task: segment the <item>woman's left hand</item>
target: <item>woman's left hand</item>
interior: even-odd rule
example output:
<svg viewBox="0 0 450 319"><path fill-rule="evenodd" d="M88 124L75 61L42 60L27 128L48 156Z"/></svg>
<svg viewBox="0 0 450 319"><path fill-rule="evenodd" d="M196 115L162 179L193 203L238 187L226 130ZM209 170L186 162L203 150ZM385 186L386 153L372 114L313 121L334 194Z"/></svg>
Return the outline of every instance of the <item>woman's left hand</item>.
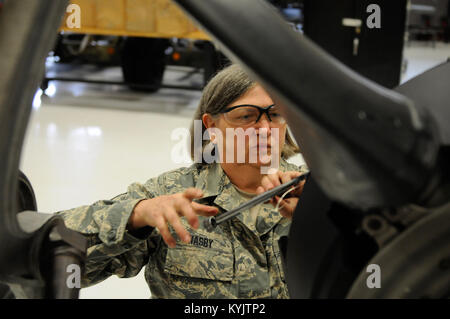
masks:
<svg viewBox="0 0 450 319"><path fill-rule="evenodd" d="M286 183L302 174L297 171L292 171L284 172L278 171L273 174L265 175L262 179L261 185L257 189L257 193L260 194L269 190L279 185ZM298 202L300 196L304 187L305 181L303 181L296 186L295 185L296 189L288 193L281 201L279 205L281 215L287 218L292 218L293 214ZM275 196L269 201L275 208L280 200L281 196Z"/></svg>

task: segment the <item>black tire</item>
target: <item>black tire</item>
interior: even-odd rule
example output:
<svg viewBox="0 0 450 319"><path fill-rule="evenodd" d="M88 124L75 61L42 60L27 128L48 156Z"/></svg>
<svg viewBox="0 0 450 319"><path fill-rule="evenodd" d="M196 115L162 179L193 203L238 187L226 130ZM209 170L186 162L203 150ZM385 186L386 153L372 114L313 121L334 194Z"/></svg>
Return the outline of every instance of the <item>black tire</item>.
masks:
<svg viewBox="0 0 450 319"><path fill-rule="evenodd" d="M73 55L63 42L63 37L62 35L58 35L58 36L54 50L54 55L58 56L59 58L59 63L70 63L74 61L77 57L78 56ZM81 40L81 36L83 35L73 35L73 37L80 37L80 42Z"/></svg>
<svg viewBox="0 0 450 319"><path fill-rule="evenodd" d="M32 186L26 175L21 171L19 170L18 182L17 197L17 213L27 210L36 211L37 209L35 194ZM6 283L0 282L0 299L16 299L15 295L10 288Z"/></svg>
<svg viewBox="0 0 450 319"><path fill-rule="evenodd" d="M165 51L170 44L168 39L154 38L148 38L128 37L124 41L121 58L121 63L123 75L125 81L131 89L141 91L152 92L156 92L159 88L161 84L166 64L166 58Z"/></svg>
<svg viewBox="0 0 450 319"><path fill-rule="evenodd" d="M198 40L195 44L199 49L203 51L204 59L203 57L204 65L203 64L204 72L204 84L205 86L214 75L226 66L231 63L229 59L219 51L217 51L213 43L209 41Z"/></svg>

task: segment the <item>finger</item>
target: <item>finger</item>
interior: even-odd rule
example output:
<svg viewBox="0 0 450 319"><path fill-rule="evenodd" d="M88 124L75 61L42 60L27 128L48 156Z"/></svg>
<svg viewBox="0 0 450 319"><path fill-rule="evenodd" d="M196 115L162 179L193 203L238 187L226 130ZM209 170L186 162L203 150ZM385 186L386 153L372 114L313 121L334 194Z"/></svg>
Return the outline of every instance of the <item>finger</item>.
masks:
<svg viewBox="0 0 450 319"><path fill-rule="evenodd" d="M284 198L281 202L280 206L286 207L294 209L296 207L298 200L298 198Z"/></svg>
<svg viewBox="0 0 450 319"><path fill-rule="evenodd" d="M258 195L264 192L264 187L260 186L256 189L256 192Z"/></svg>
<svg viewBox="0 0 450 319"><path fill-rule="evenodd" d="M279 211L282 216L287 218L291 218L293 214L293 209L286 200L283 199L280 203L279 207Z"/></svg>
<svg viewBox="0 0 450 319"><path fill-rule="evenodd" d="M288 199L284 199L282 202L282 208L280 211L281 215L288 218L292 218L293 215L295 211L298 201L298 199L296 198L290 198Z"/></svg>
<svg viewBox="0 0 450 319"><path fill-rule="evenodd" d="M281 184L280 181L280 176L281 172L278 171L277 173L273 174L267 175L270 180L272 184L275 187Z"/></svg>
<svg viewBox="0 0 450 319"><path fill-rule="evenodd" d="M265 188L261 186L259 186L256 190L257 195L259 195L265 192ZM263 203L265 204L267 204L271 203L271 199L268 199L268 200Z"/></svg>
<svg viewBox="0 0 450 319"><path fill-rule="evenodd" d="M289 182L291 179L290 175L285 173L282 173L280 176L281 181L283 184Z"/></svg>
<svg viewBox="0 0 450 319"><path fill-rule="evenodd" d="M264 191L267 191L273 188L274 186L271 181L269 177L267 176L265 176L262 178L261 185L264 189Z"/></svg>
<svg viewBox="0 0 450 319"><path fill-rule="evenodd" d="M185 198L181 197L180 200L176 201L175 203L175 207L179 216L184 216L190 225L195 229L197 229L199 225L198 219L197 215L191 205L191 202Z"/></svg>
<svg viewBox="0 0 450 319"><path fill-rule="evenodd" d="M302 175L303 173L304 175L304 173L297 171L289 171L287 172L286 172L291 178L292 179Z"/></svg>
<svg viewBox="0 0 450 319"><path fill-rule="evenodd" d="M295 198L285 198L284 201L286 201L288 205L293 206L291 207L295 207L298 204L299 200L300 199L293 197Z"/></svg>
<svg viewBox="0 0 450 319"><path fill-rule="evenodd" d="M304 186L306 182L304 179L298 186L298 187L294 192L297 197L300 196L303 191Z"/></svg>
<svg viewBox="0 0 450 319"><path fill-rule="evenodd" d="M203 192L200 189L194 188L191 187L191 188L186 189L182 194L185 198L191 201L196 198L200 198L203 196Z"/></svg>
<svg viewBox="0 0 450 319"><path fill-rule="evenodd" d="M280 210L280 214L284 217L289 219L293 217L293 210L290 208L286 207L282 207Z"/></svg>
<svg viewBox="0 0 450 319"><path fill-rule="evenodd" d="M212 216L216 215L219 211L217 207L200 204L195 202L191 202L191 206L194 210L196 214L203 216Z"/></svg>
<svg viewBox="0 0 450 319"><path fill-rule="evenodd" d="M299 172L291 171L287 171L289 172L281 173L281 175L280 175L282 183L286 183L295 178L301 175L301 173Z"/></svg>
<svg viewBox="0 0 450 319"><path fill-rule="evenodd" d="M283 207L292 207L293 203L292 200L294 200L291 198L285 198L281 199L281 197L277 196L274 197L274 202L278 205L280 209ZM297 200L298 199L294 199L295 200Z"/></svg>
<svg viewBox="0 0 450 319"><path fill-rule="evenodd" d="M283 204L282 205L283 201L280 202L281 197L277 196L274 196L272 199L272 203L274 206L275 208L278 204L280 208Z"/></svg>
<svg viewBox="0 0 450 319"><path fill-rule="evenodd" d="M189 233L184 227L182 224L177 212L173 209L167 209L165 212L165 217L166 219L173 228L183 242L188 243L190 242L191 237Z"/></svg>
<svg viewBox="0 0 450 319"><path fill-rule="evenodd" d="M176 246L176 242L174 238L172 236L168 228L166 221L162 216L155 221L155 225L156 227L159 231L164 241L170 248L174 248Z"/></svg>
<svg viewBox="0 0 450 319"><path fill-rule="evenodd" d="M304 180L303 180L296 186L295 187L293 191L289 193L288 197L298 197L300 196L302 192L306 181Z"/></svg>

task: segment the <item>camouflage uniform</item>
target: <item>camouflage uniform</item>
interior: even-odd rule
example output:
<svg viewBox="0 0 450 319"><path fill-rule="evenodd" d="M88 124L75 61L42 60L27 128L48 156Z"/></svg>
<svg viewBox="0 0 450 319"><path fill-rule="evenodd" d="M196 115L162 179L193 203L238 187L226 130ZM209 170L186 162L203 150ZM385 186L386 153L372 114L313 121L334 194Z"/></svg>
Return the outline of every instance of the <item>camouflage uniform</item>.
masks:
<svg viewBox="0 0 450 319"><path fill-rule="evenodd" d="M60 212L68 227L82 233L88 238L89 246L85 273L82 280L83 288L99 282L114 274L120 277L131 277L137 275L145 265L145 277L154 298L289 298L278 243L279 238L288 234L290 220L283 217L269 204L262 204L257 218L246 212L219 226L211 233L203 228L203 217L199 216L200 226L197 230L191 228L183 217L182 221L192 236L191 242L187 244L179 240L178 236L171 230L177 242L176 248L168 248L156 228L146 227L132 234L126 228L129 217L135 206L142 199L183 192L187 187L195 187L201 189L205 196L197 202L218 207L221 213L236 207L245 201L223 171L219 163L203 165L194 164L188 168L182 168L165 173L142 184L135 183L129 186L127 192L110 200L99 201L91 205ZM282 160L280 164L280 171L299 171L303 169Z"/></svg>

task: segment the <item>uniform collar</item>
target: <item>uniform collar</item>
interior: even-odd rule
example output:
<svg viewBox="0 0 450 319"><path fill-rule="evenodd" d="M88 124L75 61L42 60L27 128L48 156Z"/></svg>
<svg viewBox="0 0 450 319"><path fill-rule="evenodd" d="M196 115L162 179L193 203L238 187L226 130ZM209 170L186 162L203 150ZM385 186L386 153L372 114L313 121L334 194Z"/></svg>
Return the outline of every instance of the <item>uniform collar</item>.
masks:
<svg viewBox="0 0 450 319"><path fill-rule="evenodd" d="M246 201L239 193L231 182L219 163L207 164L200 172L195 187L201 189L204 195L198 202L206 204L214 204L220 207L225 211L228 211L237 207L244 203ZM247 228L262 235L269 231L283 218L279 212L274 210L272 205L263 204L262 209L255 225L255 221L251 217L248 211L238 215L237 219L241 221ZM286 171L287 163L283 158L280 162L280 171Z"/></svg>

